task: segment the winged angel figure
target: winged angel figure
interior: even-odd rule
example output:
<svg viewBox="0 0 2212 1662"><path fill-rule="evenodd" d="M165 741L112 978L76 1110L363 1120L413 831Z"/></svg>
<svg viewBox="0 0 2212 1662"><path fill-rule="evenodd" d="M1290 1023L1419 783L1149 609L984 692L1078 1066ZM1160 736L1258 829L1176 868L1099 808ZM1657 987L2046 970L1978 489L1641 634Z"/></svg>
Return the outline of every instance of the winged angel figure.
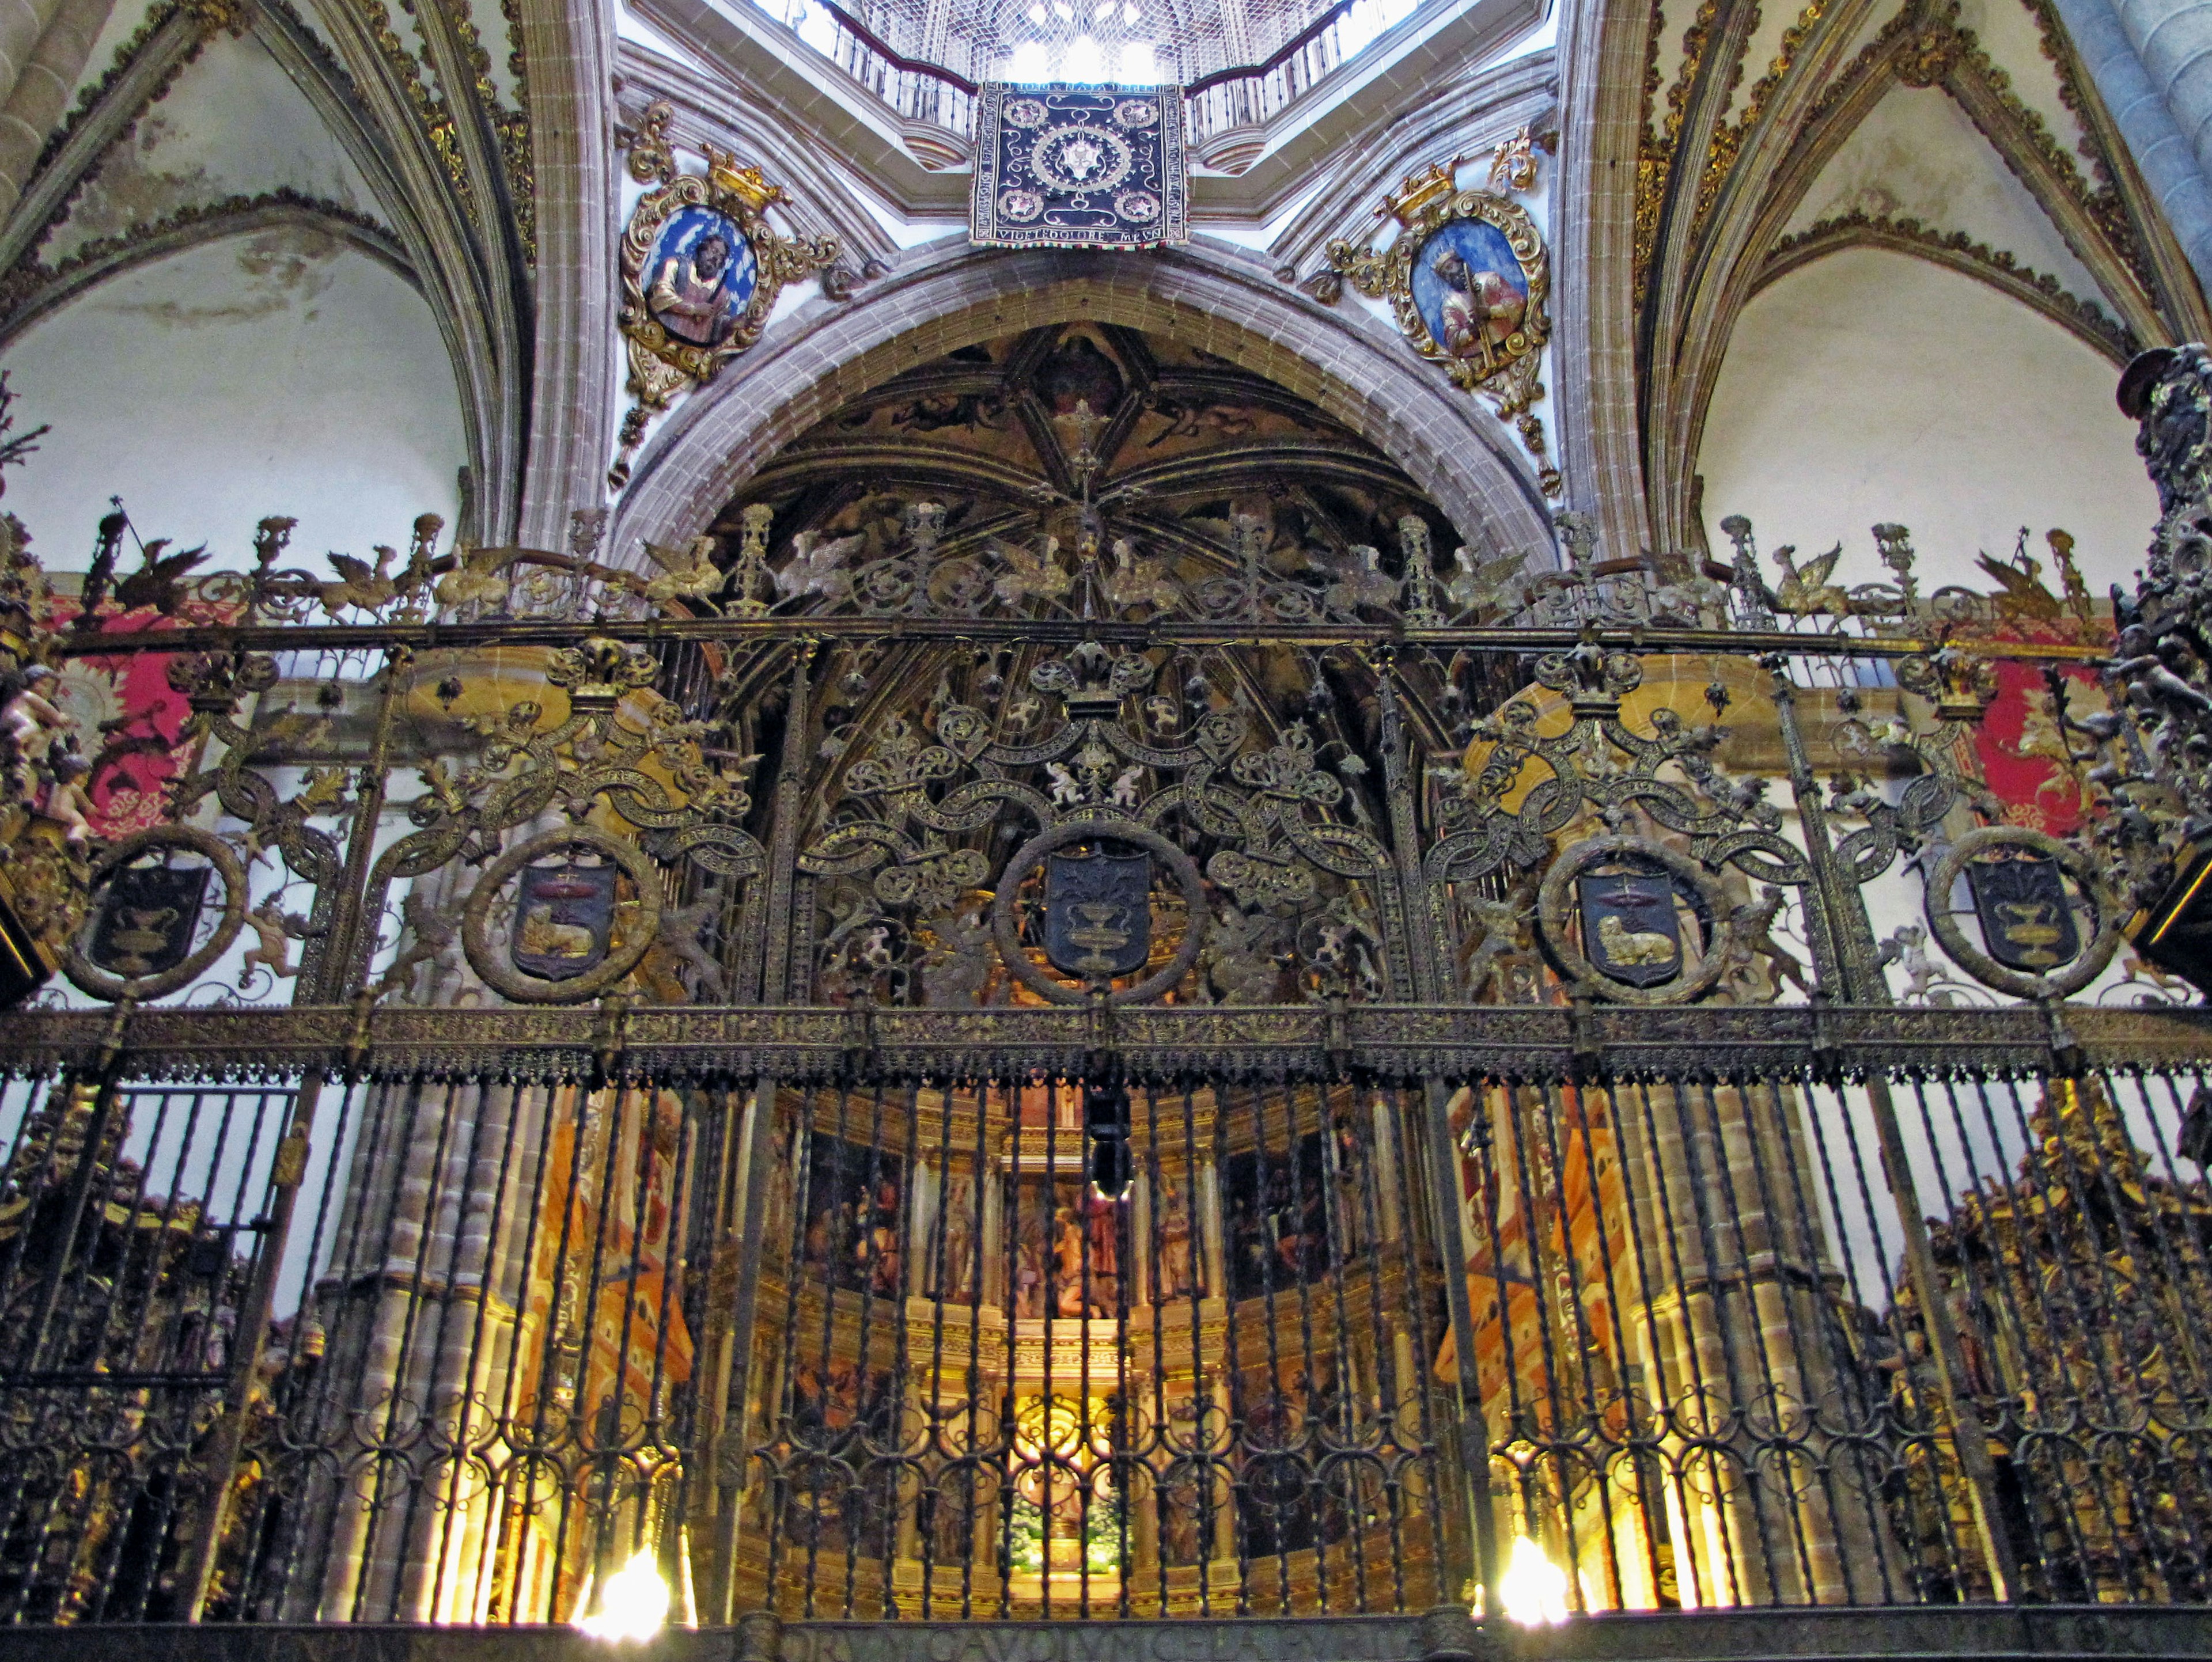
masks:
<svg viewBox="0 0 2212 1662"><path fill-rule="evenodd" d="M1036 553L1010 544L994 543L992 549L1006 567L993 585L1000 603L1013 609L1031 597L1054 601L1068 594L1073 585L1073 576L1058 561L1059 539L1047 535Z"/></svg>
<svg viewBox="0 0 2212 1662"><path fill-rule="evenodd" d="M865 531L831 540L819 531L799 531L793 539L791 559L773 574L780 599L793 600L817 595L833 605L852 598L854 580L846 563L867 543Z"/></svg>

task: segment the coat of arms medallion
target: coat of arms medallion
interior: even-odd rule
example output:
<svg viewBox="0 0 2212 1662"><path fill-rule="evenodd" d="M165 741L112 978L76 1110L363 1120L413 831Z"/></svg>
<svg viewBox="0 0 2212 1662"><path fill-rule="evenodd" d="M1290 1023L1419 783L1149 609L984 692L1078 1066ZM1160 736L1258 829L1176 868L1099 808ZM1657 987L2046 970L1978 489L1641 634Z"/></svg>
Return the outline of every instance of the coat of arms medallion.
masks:
<svg viewBox="0 0 2212 1662"><path fill-rule="evenodd" d="M633 179L653 185L632 209L620 246L621 328L630 361L628 390L636 401L623 422L622 451L610 479L618 487L628 480L628 459L641 439L647 420L685 386L711 381L726 362L757 343L783 286L811 273L832 270L841 251L836 238L799 239L777 233L766 217L770 208L789 204L788 193L767 181L757 167L738 167L734 156L707 146L705 173L681 172L665 132L673 110L658 102L649 107L630 145L628 161Z"/></svg>
<svg viewBox="0 0 2212 1662"><path fill-rule="evenodd" d="M1422 356L1442 364L1456 385L1489 398L1501 418L1510 420L1538 466L1540 482L1549 495L1564 488L1547 456L1544 429L1533 407L1545 394L1540 375L1541 352L1548 338L1549 256L1534 221L1524 208L1496 190L1458 188L1455 161L1438 163L1407 179L1385 197L1385 211L1398 222L1398 234L1380 252L1339 239L1327 246L1330 282L1347 281L1364 295L1389 301L1402 334ZM1533 143L1526 129L1498 147L1490 181L1519 191L1532 188L1536 176Z"/></svg>

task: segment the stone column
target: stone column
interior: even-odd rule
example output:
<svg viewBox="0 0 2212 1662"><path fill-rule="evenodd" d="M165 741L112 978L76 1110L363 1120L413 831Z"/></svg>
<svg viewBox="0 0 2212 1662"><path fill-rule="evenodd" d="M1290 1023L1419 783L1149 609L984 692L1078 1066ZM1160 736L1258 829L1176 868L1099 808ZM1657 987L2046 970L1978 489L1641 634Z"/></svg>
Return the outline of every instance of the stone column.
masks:
<svg viewBox="0 0 2212 1662"><path fill-rule="evenodd" d="M112 9L113 0L0 0L0 86L7 89L0 106L0 213L13 207L25 188L47 137L66 107L69 95Z"/></svg>

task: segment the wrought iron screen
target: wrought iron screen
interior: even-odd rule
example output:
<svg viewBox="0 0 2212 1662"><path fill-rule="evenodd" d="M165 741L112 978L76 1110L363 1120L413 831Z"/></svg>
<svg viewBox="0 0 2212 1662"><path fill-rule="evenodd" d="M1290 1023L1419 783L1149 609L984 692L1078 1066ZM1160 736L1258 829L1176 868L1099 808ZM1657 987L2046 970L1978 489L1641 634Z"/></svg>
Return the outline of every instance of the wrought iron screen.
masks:
<svg viewBox="0 0 2212 1662"><path fill-rule="evenodd" d="M1832 583L1833 556L1765 581L1746 525L1732 568L1598 561L1571 519L1560 571L1435 551L1443 521L1394 468L1283 391L1099 331L1041 332L899 377L763 470L724 525L648 577L540 550L438 551L424 521L404 571L283 568L284 521L264 524L255 567L124 612L96 569L64 618L19 544L0 550L0 629L19 763L0 770L8 942L67 981L1 1018L0 1617L568 1622L641 1553L693 1619L1401 1611L1498 1593L1505 1568L1540 1554L1572 1609L2205 1598L2212 1536L2209 1027L2186 983L2212 713L2168 554L2117 616L2091 602L2057 532L2062 596L2021 550L1999 597L1918 590L1904 530L1875 530L1890 584ZM2174 549L2211 494L2199 421L2151 423ZM125 701L98 757L71 756L32 658ZM2212 411L2212 365L2198 355L2155 394ZM887 500L885 478L959 488L958 501Z"/></svg>

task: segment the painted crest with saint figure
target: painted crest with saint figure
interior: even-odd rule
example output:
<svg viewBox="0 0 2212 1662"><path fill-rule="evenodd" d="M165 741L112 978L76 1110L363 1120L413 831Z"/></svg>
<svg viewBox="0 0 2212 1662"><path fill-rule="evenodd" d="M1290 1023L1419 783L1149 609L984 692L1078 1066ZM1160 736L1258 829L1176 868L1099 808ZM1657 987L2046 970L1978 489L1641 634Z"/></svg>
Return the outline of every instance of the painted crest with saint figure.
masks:
<svg viewBox="0 0 2212 1662"><path fill-rule="evenodd" d="M1548 458L1543 425L1532 407L1545 395L1539 376L1541 354L1548 337L1549 256L1534 221L1523 208L1497 191L1458 189L1456 157L1409 177L1385 197L1384 211L1398 222L1398 234L1380 252L1339 239L1325 250L1332 271L1368 297L1388 300L1402 332L1420 355L1441 363L1455 385L1490 398L1501 419L1510 420L1538 465L1540 482L1547 494L1558 495L1564 485ZM1534 185L1534 155L1524 131L1500 146L1491 172L1492 182L1525 191Z"/></svg>

